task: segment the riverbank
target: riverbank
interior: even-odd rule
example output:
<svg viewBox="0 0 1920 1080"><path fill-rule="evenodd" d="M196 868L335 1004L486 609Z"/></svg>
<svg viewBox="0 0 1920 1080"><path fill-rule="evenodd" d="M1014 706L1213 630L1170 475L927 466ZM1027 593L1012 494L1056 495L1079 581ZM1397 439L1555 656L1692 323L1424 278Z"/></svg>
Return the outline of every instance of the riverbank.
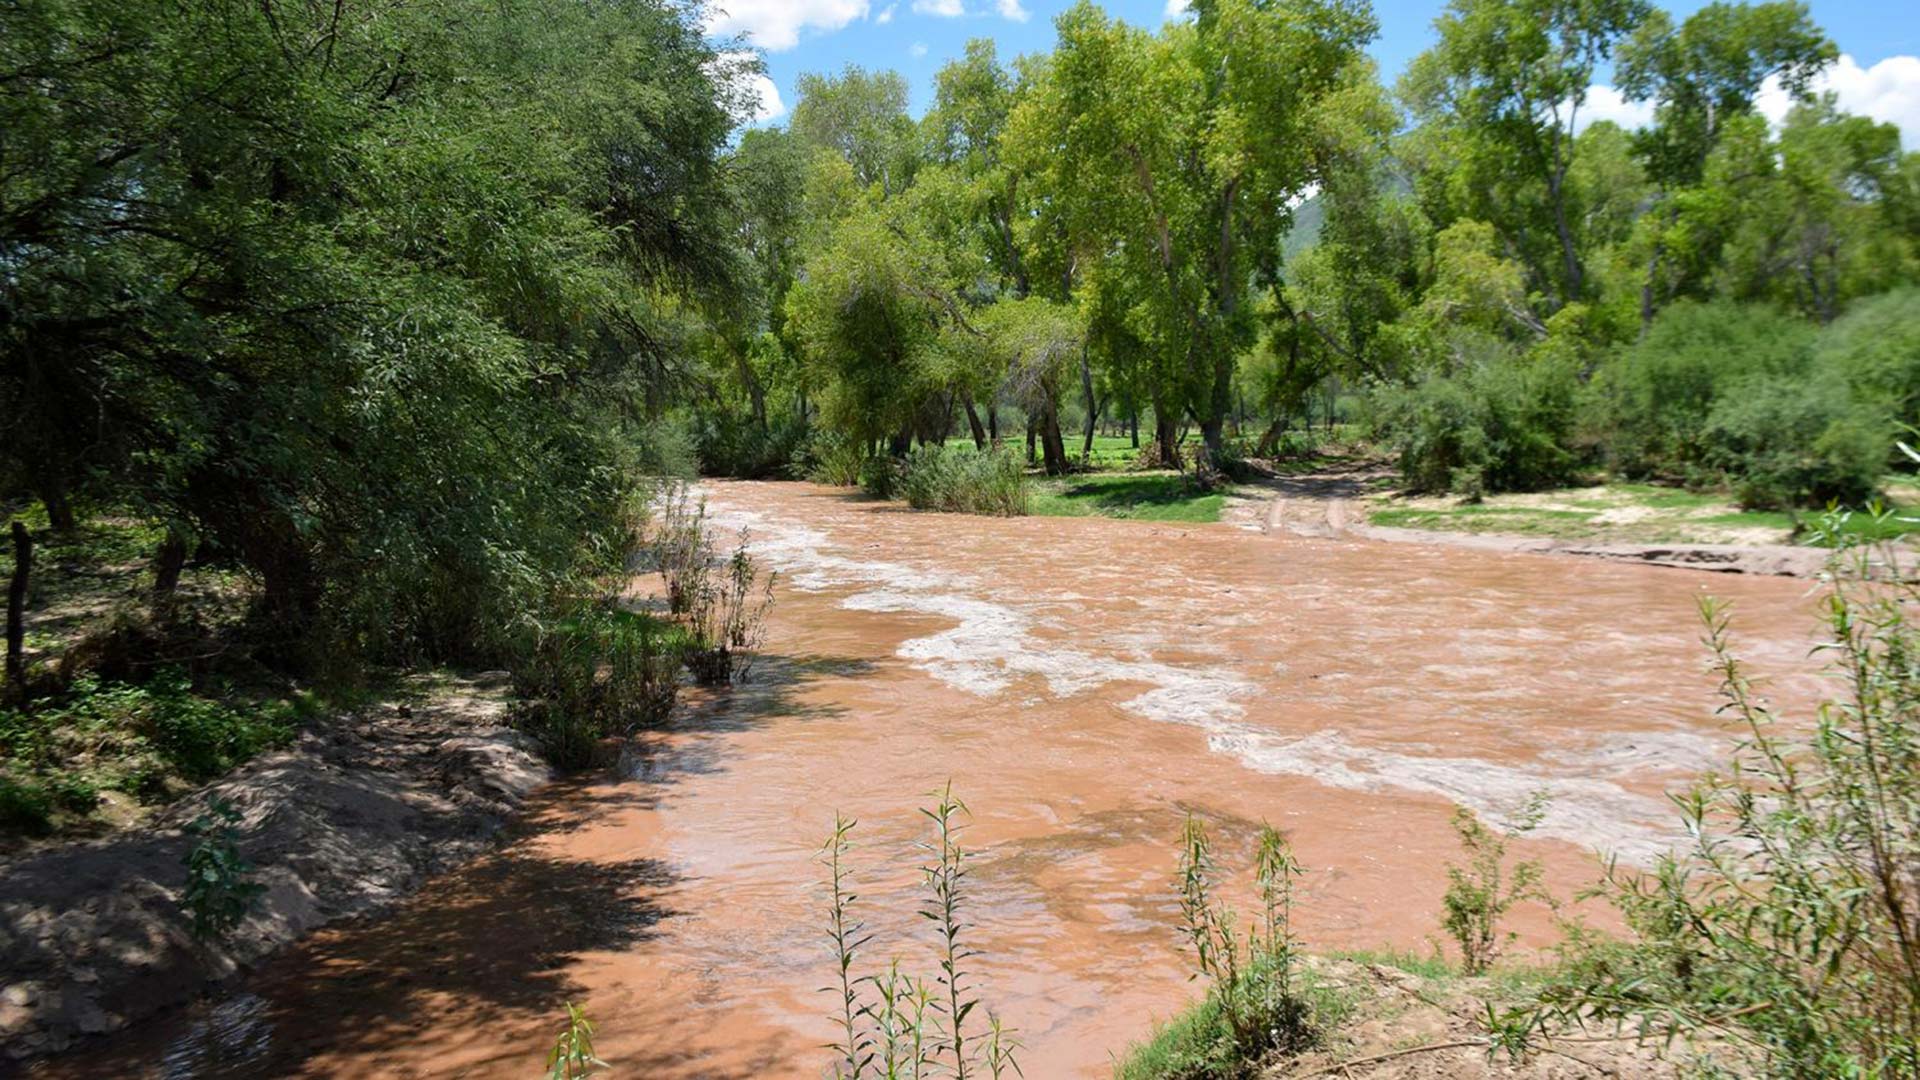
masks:
<svg viewBox="0 0 1920 1080"><path fill-rule="evenodd" d="M1387 465L1362 459L1329 462L1307 473L1263 477L1237 488L1222 513L1223 521L1251 531L1323 538L1346 538L1455 547L1489 552L1564 555L1660 566L1767 576L1815 577L1826 567L1828 549L1785 542L1792 532L1785 527L1771 532L1723 524L1712 503L1680 491L1664 496L1599 488L1553 494L1552 498L1583 503L1572 510L1544 496L1495 496L1476 506L1436 498L1410 499L1394 494L1395 474Z"/></svg>
<svg viewBox="0 0 1920 1080"><path fill-rule="evenodd" d="M423 676L403 681L399 694L388 701L313 719L286 749L264 754L168 807L149 824L96 839L41 846L0 862L0 1040L13 1060L54 1053L188 1001L332 920L385 908L438 874L486 850L529 793L551 777L531 741L508 726L508 681L498 673L471 677ZM196 942L179 901L191 839L184 828L218 799L239 811L237 846L265 890L238 929L216 944Z"/></svg>

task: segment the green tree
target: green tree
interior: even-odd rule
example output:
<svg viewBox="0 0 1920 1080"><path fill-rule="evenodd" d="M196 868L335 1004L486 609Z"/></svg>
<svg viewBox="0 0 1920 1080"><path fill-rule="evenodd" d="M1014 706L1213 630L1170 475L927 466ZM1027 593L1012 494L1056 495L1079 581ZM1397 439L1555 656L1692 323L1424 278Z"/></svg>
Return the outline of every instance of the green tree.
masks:
<svg viewBox="0 0 1920 1080"><path fill-rule="evenodd" d="M1530 289L1544 295L1549 312L1588 296L1582 213L1568 179L1579 153L1580 116L1597 69L1619 42L1646 19L1650 8L1641 0L1453 0L1435 24L1439 42L1412 63L1400 90L1424 128L1408 146L1430 215L1442 227L1462 218L1487 221L1528 269Z"/></svg>
<svg viewBox="0 0 1920 1080"><path fill-rule="evenodd" d="M1316 178L1311 137L1316 106L1338 88L1376 28L1370 15L1351 4L1305 0L1268 4L1243 0L1197 3L1193 21L1169 24L1158 36L1129 27L1084 1L1058 18L1059 45L1025 115L1011 122L1026 160L1051 157L1049 197L1062 202L1065 262L1071 268L1083 253L1115 264L1102 274L1120 278L1129 329L1154 357L1152 387L1161 458L1174 461L1173 425L1184 412L1196 418L1209 456L1222 454L1236 356L1253 342L1257 329L1249 293L1276 282L1279 244L1294 202Z"/></svg>

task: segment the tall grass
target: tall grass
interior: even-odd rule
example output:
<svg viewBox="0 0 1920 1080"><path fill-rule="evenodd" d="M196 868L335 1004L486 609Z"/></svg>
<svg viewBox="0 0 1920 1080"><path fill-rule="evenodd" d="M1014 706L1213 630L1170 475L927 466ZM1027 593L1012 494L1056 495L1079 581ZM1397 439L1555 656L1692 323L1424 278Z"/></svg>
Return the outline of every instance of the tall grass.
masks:
<svg viewBox="0 0 1920 1080"><path fill-rule="evenodd" d="M1029 510L1028 482L1020 457L1001 449L985 451L929 445L916 448L898 467L898 476L893 486L895 494L916 509L1008 516L1024 516Z"/></svg>

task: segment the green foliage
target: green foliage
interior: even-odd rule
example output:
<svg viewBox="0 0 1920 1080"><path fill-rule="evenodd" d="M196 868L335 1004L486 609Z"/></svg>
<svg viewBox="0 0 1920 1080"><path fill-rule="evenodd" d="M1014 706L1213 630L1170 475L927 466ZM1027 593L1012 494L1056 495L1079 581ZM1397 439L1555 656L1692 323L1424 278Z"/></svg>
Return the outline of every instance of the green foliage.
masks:
<svg viewBox="0 0 1920 1080"><path fill-rule="evenodd" d="M0 455L50 507L93 497L159 518L257 580L259 610L277 663L500 657L575 577L616 565L644 420L666 404L694 297L731 277L718 159L734 123L738 61L713 52L694 13L650 0L538 10L459 0L345 10L336 7L31 0L0 9L0 68L34 91L0 95L9 167L0 173L0 311L0 412L12 419Z"/></svg>
<svg viewBox="0 0 1920 1080"><path fill-rule="evenodd" d="M1500 830L1489 829L1471 810L1459 809L1451 822L1467 859L1465 865L1447 864L1448 887L1443 897L1442 926L1459 948L1463 971L1470 976L1485 973L1498 957L1502 948L1514 935L1501 933L1500 923L1514 906L1528 900L1554 904L1542 886L1543 865L1536 860L1522 860L1510 868L1505 864L1508 841L1535 828L1546 811L1545 795L1535 795L1511 824Z"/></svg>
<svg viewBox="0 0 1920 1080"><path fill-rule="evenodd" d="M1860 338L1878 323L1843 324L1821 331L1802 321L1769 309L1720 302L1676 304L1656 318L1645 338L1607 361L1596 375L1587 426L1622 473L1731 487L1743 506L1754 508L1818 506L1834 501L1861 504L1874 494L1892 449L1893 424L1887 408L1897 399L1897 363L1883 358L1898 353L1897 337L1880 353Z"/></svg>
<svg viewBox="0 0 1920 1080"><path fill-rule="evenodd" d="M1920 288L1909 287L1859 302L1822 333L1815 354L1815 366L1823 372L1843 379L1861 399L1882 407L1896 420L1909 424L1920 422Z"/></svg>
<svg viewBox="0 0 1920 1080"><path fill-rule="evenodd" d="M562 768L580 768L592 763L601 739L660 723L669 715L678 695L678 679L689 644L682 628L604 602L583 605L574 615L545 627L514 671L516 693L522 698L515 723L538 739L545 754Z"/></svg>
<svg viewBox="0 0 1920 1080"><path fill-rule="evenodd" d="M1732 646L1726 608L1710 600L1701 606L1726 705L1746 736L1731 764L1677 798L1689 842L1644 873L1611 865L1604 890L1634 932L1631 941L1588 954L1543 995L1539 1020L1624 1023L1650 1038L1705 1035L1723 1044L1742 1075L1793 1077L1920 1077L1920 956L1913 935L1920 909L1920 734L1916 713L1920 636L1910 619L1920 594L1906 580L1878 581L1881 557L1871 545L1854 545L1838 558L1834 585L1824 600L1828 653L1842 689L1809 724L1786 724L1758 696Z"/></svg>
<svg viewBox="0 0 1920 1080"><path fill-rule="evenodd" d="M1316 985L1300 966L1300 948L1291 931L1293 892L1302 870L1283 837L1270 827L1262 827L1256 852L1255 887L1260 906L1259 918L1243 930L1233 909L1216 898L1218 871L1210 838L1199 819L1189 816L1183 831L1179 875L1182 932L1195 957L1197 972L1209 981L1205 998L1158 1032L1147 1044L1131 1048L1116 1073L1123 1080L1222 1080L1260 1075L1274 1055L1296 1053L1313 1045L1340 1010L1339 1001Z"/></svg>
<svg viewBox="0 0 1920 1080"><path fill-rule="evenodd" d="M702 474L749 479L790 479L794 458L800 454L810 435L808 424L788 414L764 424L746 416L716 410L696 414L693 426L694 448Z"/></svg>
<svg viewBox="0 0 1920 1080"><path fill-rule="evenodd" d="M237 827L241 816L230 803L216 798L208 804L207 812L187 825L187 833L197 839L183 859L188 875L180 903L192 918L192 933L204 942L225 936L239 925L266 888L250 879L254 868L239 853Z"/></svg>
<svg viewBox="0 0 1920 1080"><path fill-rule="evenodd" d="M583 1010L569 1001L564 1004L568 1023L549 1052L546 1062L548 1080L582 1080L608 1064L596 1056L592 1041L595 1029Z"/></svg>
<svg viewBox="0 0 1920 1080"><path fill-rule="evenodd" d="M738 547L716 574L708 573L692 599L686 623L690 637L684 656L686 665L698 682L707 685L726 685L747 680L754 654L763 636L765 618L772 604L776 573L764 571L749 554L744 531Z"/></svg>
<svg viewBox="0 0 1920 1080"><path fill-rule="evenodd" d="M120 791L143 801L156 801L182 786L211 780L265 749L285 742L292 736L291 709L281 702L216 697L195 689L187 673L169 667L143 683L108 681L84 674L61 694L0 710L0 813L18 831L45 832L56 810L83 816L95 809L100 791Z"/></svg>
<svg viewBox="0 0 1920 1080"><path fill-rule="evenodd" d="M969 1018L980 1005L973 962L980 954L970 945L968 852L959 844L968 810L952 793L950 783L922 813L931 826L931 837L917 845L927 857L920 874L925 891L916 912L935 933L937 973L931 981L903 976L896 958L884 973L857 977L852 972L860 954L874 939L853 911L858 899L846 861L851 851L854 822L836 814L834 831L818 856L829 872L828 932L836 964L836 984L822 989L837 996L833 1020L840 1040L825 1047L833 1053L835 1080L910 1080L940 1072L959 1080L984 1074L993 1080L1020 1074L1017 1058L1019 1040L989 1007L984 1036L970 1034Z"/></svg>
<svg viewBox="0 0 1920 1080"><path fill-rule="evenodd" d="M1864 505L1877 490L1891 450L1892 424L1879 410L1857 407L1845 384L1830 378L1803 379L1759 376L1739 380L1716 402L1701 433L1700 466L1725 476L1742 507L1753 509L1802 507L1834 504Z"/></svg>
<svg viewBox="0 0 1920 1080"><path fill-rule="evenodd" d="M899 466L896 493L915 509L1020 517L1028 512L1028 484L1023 463L1013 452L998 448L985 452L933 445L917 447Z"/></svg>
<svg viewBox="0 0 1920 1080"><path fill-rule="evenodd" d="M1409 490L1417 492L1450 491L1475 499L1483 492L1532 490L1568 481L1579 460L1567 446L1576 425L1577 375L1571 365L1548 357L1514 359L1496 349L1484 361L1464 367L1452 375L1432 375L1411 387L1383 387L1372 398L1374 436L1397 451L1402 475Z"/></svg>

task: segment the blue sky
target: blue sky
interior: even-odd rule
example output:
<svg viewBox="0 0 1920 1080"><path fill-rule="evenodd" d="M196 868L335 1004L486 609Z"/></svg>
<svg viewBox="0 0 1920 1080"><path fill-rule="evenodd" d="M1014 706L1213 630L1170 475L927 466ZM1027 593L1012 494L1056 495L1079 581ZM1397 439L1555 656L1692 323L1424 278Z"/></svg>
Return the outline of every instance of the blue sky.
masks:
<svg viewBox="0 0 1920 1080"><path fill-rule="evenodd" d="M808 71L837 71L850 63L873 69L893 68L908 77L916 115L930 103L934 73L948 60L960 54L967 39L984 35L995 39L1003 56L1050 49L1054 40L1053 19L1071 0L719 0L711 26L717 34L740 34L764 51L777 104L763 92L763 109L774 122L794 102L796 77ZM1830 75L1830 84L1848 110L1901 124L1909 149L1920 149L1920 3L1813 1L1813 15L1848 56ZM1446 0L1374 0L1382 31L1370 50L1390 80L1432 40L1431 24ZM1107 11L1132 23L1157 26L1167 18L1168 0L1106 0ZM1595 96L1595 113L1632 123L1639 114L1603 92ZM1700 0L1678 0L1665 6L1681 16L1701 6Z"/></svg>

